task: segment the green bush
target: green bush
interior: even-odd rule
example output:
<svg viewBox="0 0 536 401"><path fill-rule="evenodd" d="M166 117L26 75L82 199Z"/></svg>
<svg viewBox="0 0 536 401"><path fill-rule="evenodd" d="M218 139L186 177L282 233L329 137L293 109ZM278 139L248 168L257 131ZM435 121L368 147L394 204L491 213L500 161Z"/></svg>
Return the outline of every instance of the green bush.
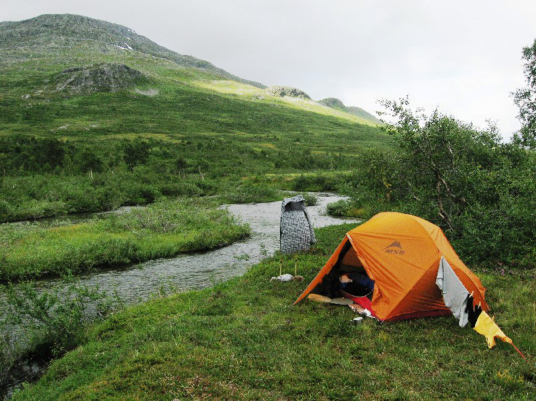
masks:
<svg viewBox="0 0 536 401"><path fill-rule="evenodd" d="M536 231L536 220L533 216L536 205L536 171L535 154L517 145L502 143L496 129L492 126L485 130L479 130L436 111L429 116L413 113L406 98L398 102L385 102L385 105L396 119L395 123L386 126L387 131L395 137L398 148L397 152L385 152L371 151L364 155L365 162L355 173L352 183L354 203L363 205L372 212L380 208L384 210L395 210L420 216L439 225L443 230L463 259L470 263L509 263L513 266L535 266L532 258Z"/></svg>
<svg viewBox="0 0 536 401"><path fill-rule="evenodd" d="M247 182L233 189L230 189L222 196L226 203L242 203L263 202L274 201L281 198L279 191L271 187L262 184L258 184Z"/></svg>
<svg viewBox="0 0 536 401"><path fill-rule="evenodd" d="M355 200L339 200L341 201L334 202L327 205L327 214L336 217L366 218L370 217L370 213L364 208L357 204Z"/></svg>
<svg viewBox="0 0 536 401"><path fill-rule="evenodd" d="M39 286L34 282L26 282L15 285L1 286L0 291L3 301L2 309L6 314L6 319L0 320L0 389L8 383L11 371L20 362L34 358L42 358L49 359L60 356L83 342L86 332L85 330L90 323L103 319L120 306L120 302L101 292L96 288L88 288L71 278L64 278L65 286L59 289L38 290Z"/></svg>
<svg viewBox="0 0 536 401"><path fill-rule="evenodd" d="M341 177L337 175L315 174L302 174L295 178L292 182L292 190L297 191L317 192L328 191L337 191L342 181Z"/></svg>
<svg viewBox="0 0 536 401"><path fill-rule="evenodd" d="M305 205L308 206L314 206L318 204L318 199L315 195L309 194L305 193L307 194L303 194L304 199L305 201Z"/></svg>

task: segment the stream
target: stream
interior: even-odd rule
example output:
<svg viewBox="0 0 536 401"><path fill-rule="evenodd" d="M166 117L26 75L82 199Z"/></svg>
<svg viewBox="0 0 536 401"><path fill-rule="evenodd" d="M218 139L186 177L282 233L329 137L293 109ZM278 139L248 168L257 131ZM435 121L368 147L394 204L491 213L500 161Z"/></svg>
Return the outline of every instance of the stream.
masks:
<svg viewBox="0 0 536 401"><path fill-rule="evenodd" d="M172 287L177 291L201 289L242 274L250 267L279 249L279 228L281 201L267 203L245 204L236 204L224 206L240 221L249 225L251 229L251 236L244 240L216 250L181 255L171 258L156 259L125 268L94 271L92 273L80 276L80 284L90 287L96 287L105 292L115 292L120 299L127 304L140 302L148 299L160 290L163 285ZM330 194L317 194L318 204L307 208L315 228L355 221L336 218L325 215L326 205L344 198ZM40 288L56 288L65 284L59 278L39 281Z"/></svg>
<svg viewBox="0 0 536 401"><path fill-rule="evenodd" d="M279 230L281 201L266 203L224 205L240 222L249 224L251 231L251 237L222 248L211 251L179 255L173 258L157 259L127 267L96 271L80 276L80 285L92 288L98 287L99 291L114 295L127 305L145 301L165 288L171 289L175 292L201 289L243 274L250 267L258 263L261 259L271 256L279 247ZM317 205L307 207L314 228L356 222L356 220L335 218L325 215L326 205L345 198L332 194L315 194L318 200ZM22 381L39 376L43 369L39 362L20 367L19 377L13 379L12 388ZM36 282L39 290L56 289L60 290L67 285L60 279L45 279ZM3 312L0 298L0 320Z"/></svg>

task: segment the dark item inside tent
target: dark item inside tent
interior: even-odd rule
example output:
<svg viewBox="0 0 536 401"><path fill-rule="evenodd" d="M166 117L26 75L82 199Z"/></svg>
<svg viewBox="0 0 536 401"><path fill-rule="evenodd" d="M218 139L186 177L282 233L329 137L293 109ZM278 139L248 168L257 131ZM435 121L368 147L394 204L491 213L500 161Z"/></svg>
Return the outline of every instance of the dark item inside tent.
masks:
<svg viewBox="0 0 536 401"><path fill-rule="evenodd" d="M351 299L357 297L365 297L371 300L374 292L374 281L370 279L367 273L350 242L347 242L339 255L337 262L332 269L316 287L312 292L332 298L343 296Z"/></svg>

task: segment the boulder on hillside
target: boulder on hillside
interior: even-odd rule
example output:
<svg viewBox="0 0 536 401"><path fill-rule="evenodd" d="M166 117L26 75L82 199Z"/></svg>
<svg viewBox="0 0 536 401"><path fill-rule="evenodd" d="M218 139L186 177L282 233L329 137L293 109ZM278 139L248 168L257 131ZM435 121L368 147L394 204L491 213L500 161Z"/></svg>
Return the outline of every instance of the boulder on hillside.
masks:
<svg viewBox="0 0 536 401"><path fill-rule="evenodd" d="M53 91L71 94L85 94L97 92L116 92L120 90L130 88L138 84L146 82L147 80L143 73L123 64L105 63L89 66L69 68L53 76L49 82L48 89Z"/></svg>
<svg viewBox="0 0 536 401"><path fill-rule="evenodd" d="M311 99L309 95L299 89L290 87L282 86L273 86L266 89L267 92L271 95L281 97L289 97L307 99Z"/></svg>

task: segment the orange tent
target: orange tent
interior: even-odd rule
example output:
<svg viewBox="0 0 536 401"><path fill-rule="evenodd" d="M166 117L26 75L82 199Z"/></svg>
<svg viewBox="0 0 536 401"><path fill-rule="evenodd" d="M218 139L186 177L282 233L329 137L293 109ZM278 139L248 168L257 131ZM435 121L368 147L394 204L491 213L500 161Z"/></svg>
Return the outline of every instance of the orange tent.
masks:
<svg viewBox="0 0 536 401"><path fill-rule="evenodd" d="M375 282L371 306L377 317L383 321L406 319L410 318L451 314L451 310L445 306L440 290L435 283L441 257L445 258L457 276L469 292L473 294L475 305L481 304L483 311L490 310L484 299L485 289L478 277L469 270L457 255L440 228L432 223L418 217L402 213L384 212L376 215L367 222L348 232L339 246L323 268L296 301L295 304L299 302L317 287L330 272L337 273L341 266L362 266L369 278Z"/></svg>

